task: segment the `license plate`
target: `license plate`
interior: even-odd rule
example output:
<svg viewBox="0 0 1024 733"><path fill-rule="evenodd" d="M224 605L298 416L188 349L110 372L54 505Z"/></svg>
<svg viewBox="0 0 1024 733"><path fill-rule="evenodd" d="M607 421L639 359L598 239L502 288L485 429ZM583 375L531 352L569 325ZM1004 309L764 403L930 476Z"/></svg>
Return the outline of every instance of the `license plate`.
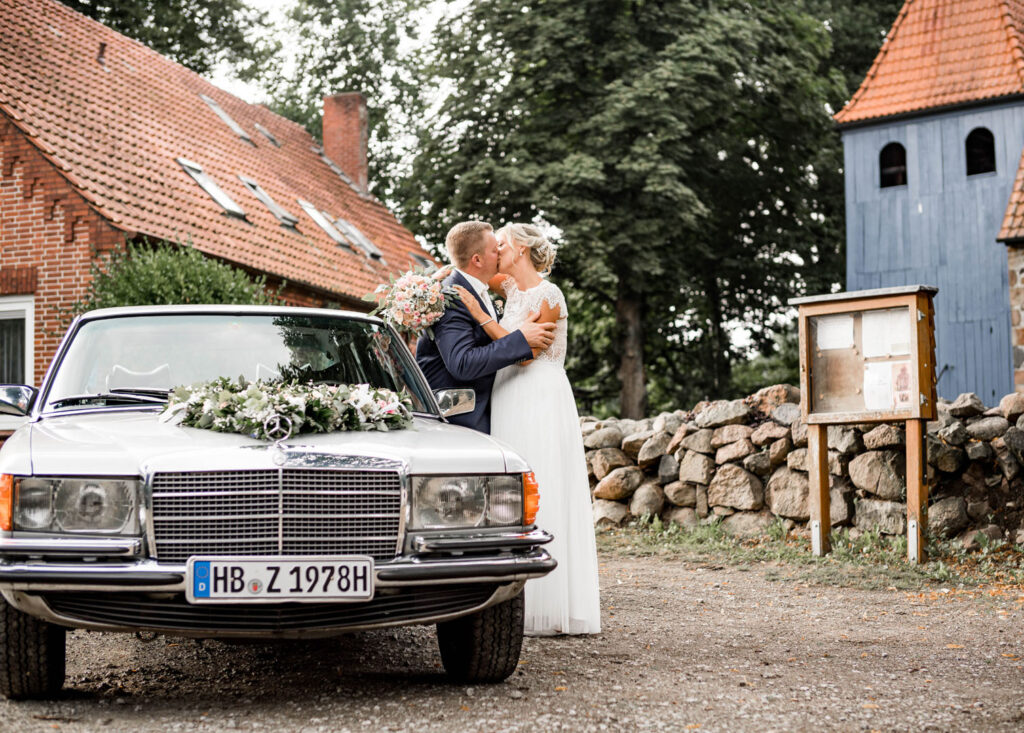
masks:
<svg viewBox="0 0 1024 733"><path fill-rule="evenodd" d="M374 563L372 557L358 556L262 558L244 557L197 557L189 558L186 576L186 598L191 603L253 603L333 601L363 601L371 599L374 593Z"/></svg>

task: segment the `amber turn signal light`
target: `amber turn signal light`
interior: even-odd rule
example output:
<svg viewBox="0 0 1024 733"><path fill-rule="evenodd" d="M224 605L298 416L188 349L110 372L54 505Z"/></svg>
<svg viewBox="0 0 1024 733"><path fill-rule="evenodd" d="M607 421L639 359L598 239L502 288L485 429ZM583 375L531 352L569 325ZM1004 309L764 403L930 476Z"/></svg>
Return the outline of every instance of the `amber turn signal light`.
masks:
<svg viewBox="0 0 1024 733"><path fill-rule="evenodd" d="M523 522L526 526L534 524L539 507L540 496L539 495L539 485L533 472L523 472L524 504L524 518Z"/></svg>
<svg viewBox="0 0 1024 733"><path fill-rule="evenodd" d="M13 476L8 474L0 474L0 530L10 531L12 527L13 485Z"/></svg>

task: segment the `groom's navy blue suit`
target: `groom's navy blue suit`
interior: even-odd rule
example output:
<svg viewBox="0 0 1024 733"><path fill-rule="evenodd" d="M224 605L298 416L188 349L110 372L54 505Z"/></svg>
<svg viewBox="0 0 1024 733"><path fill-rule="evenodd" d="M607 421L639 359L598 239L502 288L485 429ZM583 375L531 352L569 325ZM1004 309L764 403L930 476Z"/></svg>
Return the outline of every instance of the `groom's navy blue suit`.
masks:
<svg viewBox="0 0 1024 733"><path fill-rule="evenodd" d="M490 399L496 372L502 368L533 357L532 352L522 332L518 330L494 342L460 302L456 301L444 314L433 328L435 340L423 334L417 342L416 358L432 389L472 388L476 394L476 403L473 412L451 417L450 422L486 433L490 433ZM475 295L474 289L462 274L456 271L443 281L446 286L460 285ZM488 307L477 297L486 312Z"/></svg>

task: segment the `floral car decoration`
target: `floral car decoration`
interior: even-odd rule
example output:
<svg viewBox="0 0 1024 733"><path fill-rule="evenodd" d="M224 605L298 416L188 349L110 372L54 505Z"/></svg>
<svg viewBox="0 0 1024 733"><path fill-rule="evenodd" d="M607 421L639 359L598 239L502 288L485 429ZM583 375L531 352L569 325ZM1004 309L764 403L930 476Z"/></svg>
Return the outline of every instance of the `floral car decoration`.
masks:
<svg viewBox="0 0 1024 733"><path fill-rule="evenodd" d="M445 286L441 281L430 276L423 269L413 269L395 279L392 275L390 283L380 285L363 299L378 304L370 315L377 315L402 333L418 334L423 331L433 340L433 327L453 301L460 299L453 288Z"/></svg>
<svg viewBox="0 0 1024 733"><path fill-rule="evenodd" d="M247 381L241 376L237 381L221 378L188 386L180 386L171 391L162 418L185 426L246 435L263 440L274 440L266 431L267 420L277 415L290 420L293 433L324 433L340 431L394 430L408 428L412 423L412 403L409 397L384 388L375 388L365 384L343 385L321 384L303 384L275 381Z"/></svg>

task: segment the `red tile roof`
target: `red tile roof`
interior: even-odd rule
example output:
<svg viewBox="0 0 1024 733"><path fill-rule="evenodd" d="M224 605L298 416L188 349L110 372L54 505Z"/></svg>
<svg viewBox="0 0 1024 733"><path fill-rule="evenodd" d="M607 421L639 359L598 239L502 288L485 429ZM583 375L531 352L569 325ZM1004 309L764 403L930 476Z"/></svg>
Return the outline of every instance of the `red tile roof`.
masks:
<svg viewBox="0 0 1024 733"><path fill-rule="evenodd" d="M1024 93L1024 3L1019 0L906 0L863 83L845 107L834 116L837 121L844 124L950 105L980 101Z"/></svg>
<svg viewBox="0 0 1024 733"><path fill-rule="evenodd" d="M997 241L1020 244L1024 237L1024 155L1022 155L1007 208L1005 212L1001 229L997 237Z"/></svg>
<svg viewBox="0 0 1024 733"><path fill-rule="evenodd" d="M53 0L0 0L0 113L12 120L102 216L124 232L171 240L190 240L199 251L340 295L360 297L388 278L386 273L414 266L410 253L423 254L419 245L383 204L346 184L311 147L316 143L304 129L260 105L251 105L223 91L188 69ZM336 245L298 205L300 198L355 225L383 251L385 265ZM248 221L228 216L186 173L175 160L181 156L197 163L247 212ZM297 231L283 227L239 180L238 173L256 180L278 204L299 219ZM239 138L198 95L211 96L252 137L253 145ZM282 145L278 149L253 127L257 123L268 129Z"/></svg>

